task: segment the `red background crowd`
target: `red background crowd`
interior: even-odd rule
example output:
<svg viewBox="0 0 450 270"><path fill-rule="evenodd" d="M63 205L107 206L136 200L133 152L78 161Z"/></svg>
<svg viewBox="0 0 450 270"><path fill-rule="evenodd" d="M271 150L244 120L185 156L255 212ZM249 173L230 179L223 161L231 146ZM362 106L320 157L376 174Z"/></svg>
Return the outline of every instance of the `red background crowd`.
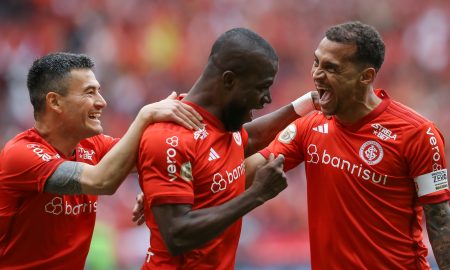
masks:
<svg viewBox="0 0 450 270"><path fill-rule="evenodd" d="M33 126L33 114L26 87L26 74L33 60L47 53L57 51L83 52L92 57L96 63L96 75L102 86L102 92L109 105L101 116L105 133L114 136L121 136L142 105L162 99L174 90L180 93L189 91L207 60L210 47L219 34L233 27L244 27L252 29L268 40L277 51L280 59L280 68L272 92L273 103L267 106L262 113L274 110L313 88L310 70L313 60L313 52L329 26L351 20L358 20L375 26L380 32L387 46L385 61L374 86L386 90L390 96L411 107L437 124L448 143L450 138L450 1L444 0L427 1L417 0L336 0L330 1L308 0L196 0L192 1L172 0L94 0L90 1L68 0L33 0L27 1L1 0L0 8L0 148L15 134ZM280 196L259 208L245 218L237 260L237 269L308 269L309 255L306 204L306 183L302 166L288 174L289 186ZM131 223L131 208L139 188L135 176L131 176L113 197L101 197L96 228L87 269L137 269L144 259L148 243L148 231L145 226L137 227ZM448 145L445 154L450 154Z"/></svg>

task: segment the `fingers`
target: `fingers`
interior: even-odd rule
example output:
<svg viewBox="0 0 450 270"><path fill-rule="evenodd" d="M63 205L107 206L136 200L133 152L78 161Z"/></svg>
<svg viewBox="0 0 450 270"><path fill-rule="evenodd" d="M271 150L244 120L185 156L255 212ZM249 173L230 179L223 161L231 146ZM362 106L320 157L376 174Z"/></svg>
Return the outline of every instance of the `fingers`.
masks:
<svg viewBox="0 0 450 270"><path fill-rule="evenodd" d="M177 94L174 90L166 99L170 99L175 100L177 98Z"/></svg>
<svg viewBox="0 0 450 270"><path fill-rule="evenodd" d="M135 222L138 226L142 225L145 221L144 215L140 215L142 216Z"/></svg>
<svg viewBox="0 0 450 270"><path fill-rule="evenodd" d="M132 222L137 222L138 225L142 224L145 220L144 215L144 196L142 192L136 196L136 202L133 207L132 212Z"/></svg>
<svg viewBox="0 0 450 270"><path fill-rule="evenodd" d="M153 104L147 105L146 110L150 115L152 122L156 122L171 121L183 126L189 129L195 129L197 130L203 128L202 119L201 115L197 112L190 106L177 100L172 100L171 97L176 97L176 93L174 91L168 98L159 102Z"/></svg>
<svg viewBox="0 0 450 270"><path fill-rule="evenodd" d="M199 129L203 128L203 125L201 121L203 120L203 119L199 113L194 109L190 106L181 102L180 101L181 107L180 105L179 110L180 114L178 116L190 125L195 129Z"/></svg>
<svg viewBox="0 0 450 270"><path fill-rule="evenodd" d="M274 159L274 155L272 152L269 156L269 164L274 167L278 167L282 169L283 169L285 159L283 155L281 154L278 155L277 158Z"/></svg>

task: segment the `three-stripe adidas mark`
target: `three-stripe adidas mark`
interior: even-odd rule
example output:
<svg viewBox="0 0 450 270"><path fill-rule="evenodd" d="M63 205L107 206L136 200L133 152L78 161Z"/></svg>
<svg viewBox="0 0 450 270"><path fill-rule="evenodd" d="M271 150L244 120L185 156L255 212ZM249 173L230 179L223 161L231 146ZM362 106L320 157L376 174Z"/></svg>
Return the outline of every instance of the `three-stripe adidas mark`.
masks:
<svg viewBox="0 0 450 270"><path fill-rule="evenodd" d="M215 150L211 147L210 150L208 161L210 161L215 160L220 158L220 157Z"/></svg>
<svg viewBox="0 0 450 270"><path fill-rule="evenodd" d="M328 132L328 123L323 124L325 125L320 125L316 127L315 127L311 130L318 131L316 132L327 134Z"/></svg>

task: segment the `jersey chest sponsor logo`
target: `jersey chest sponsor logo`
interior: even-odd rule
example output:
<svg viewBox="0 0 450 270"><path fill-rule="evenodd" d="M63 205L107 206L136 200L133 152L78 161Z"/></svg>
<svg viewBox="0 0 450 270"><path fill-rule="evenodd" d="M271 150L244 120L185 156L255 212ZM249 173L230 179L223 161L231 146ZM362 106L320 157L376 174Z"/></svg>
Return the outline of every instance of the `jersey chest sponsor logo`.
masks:
<svg viewBox="0 0 450 270"><path fill-rule="evenodd" d="M60 215L75 216L86 213L92 213L96 212L97 208L97 201L91 202L91 201L83 203L77 204L72 204L67 201L64 201L63 197L55 197L44 206L44 212L54 215Z"/></svg>
<svg viewBox="0 0 450 270"><path fill-rule="evenodd" d="M212 179L211 190L213 193L217 193L225 190L238 179L242 176L245 176L245 166L244 161L240 161L242 162L234 168L230 170L226 170L222 173L219 172L214 174Z"/></svg>
<svg viewBox="0 0 450 270"><path fill-rule="evenodd" d="M382 147L378 142L374 141L367 141L360 147L359 154L361 158L365 162L369 165L375 165L379 163L382 159L384 155L384 152Z"/></svg>
<svg viewBox="0 0 450 270"><path fill-rule="evenodd" d="M43 160L43 161L48 162L53 159L59 159L61 155L57 154L53 155L45 152L45 151L41 145L37 144L27 144L27 148L31 150L34 154Z"/></svg>
<svg viewBox="0 0 450 270"><path fill-rule="evenodd" d="M375 123L371 125L374 129L373 134L374 134L379 138L385 141L386 141L391 139L395 141L397 136L396 134L395 134L390 130L378 123Z"/></svg>
<svg viewBox="0 0 450 270"><path fill-rule="evenodd" d="M333 167L348 173L362 180L371 181L376 184L386 185L388 179L387 175L382 175L368 168L366 168L361 164L356 164L337 156L328 153L326 149L321 150L314 144L310 144L307 149L307 156L306 163L317 164L322 164Z"/></svg>

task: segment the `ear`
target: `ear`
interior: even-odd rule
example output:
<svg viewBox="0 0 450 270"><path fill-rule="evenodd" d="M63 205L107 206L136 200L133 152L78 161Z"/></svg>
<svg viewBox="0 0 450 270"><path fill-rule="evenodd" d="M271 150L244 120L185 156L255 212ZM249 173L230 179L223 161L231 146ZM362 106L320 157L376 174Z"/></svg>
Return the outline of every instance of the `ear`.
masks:
<svg viewBox="0 0 450 270"><path fill-rule="evenodd" d="M360 82L366 85L372 84L374 82L376 75L377 74L375 69L372 67L364 69L362 73L361 72Z"/></svg>
<svg viewBox="0 0 450 270"><path fill-rule="evenodd" d="M46 96L46 105L49 109L57 112L61 112L61 101L62 103L61 97L62 96L55 92L48 92Z"/></svg>
<svg viewBox="0 0 450 270"><path fill-rule="evenodd" d="M224 86L226 89L230 89L234 86L236 78L236 74L232 71L228 70L224 72L223 71L222 78Z"/></svg>

